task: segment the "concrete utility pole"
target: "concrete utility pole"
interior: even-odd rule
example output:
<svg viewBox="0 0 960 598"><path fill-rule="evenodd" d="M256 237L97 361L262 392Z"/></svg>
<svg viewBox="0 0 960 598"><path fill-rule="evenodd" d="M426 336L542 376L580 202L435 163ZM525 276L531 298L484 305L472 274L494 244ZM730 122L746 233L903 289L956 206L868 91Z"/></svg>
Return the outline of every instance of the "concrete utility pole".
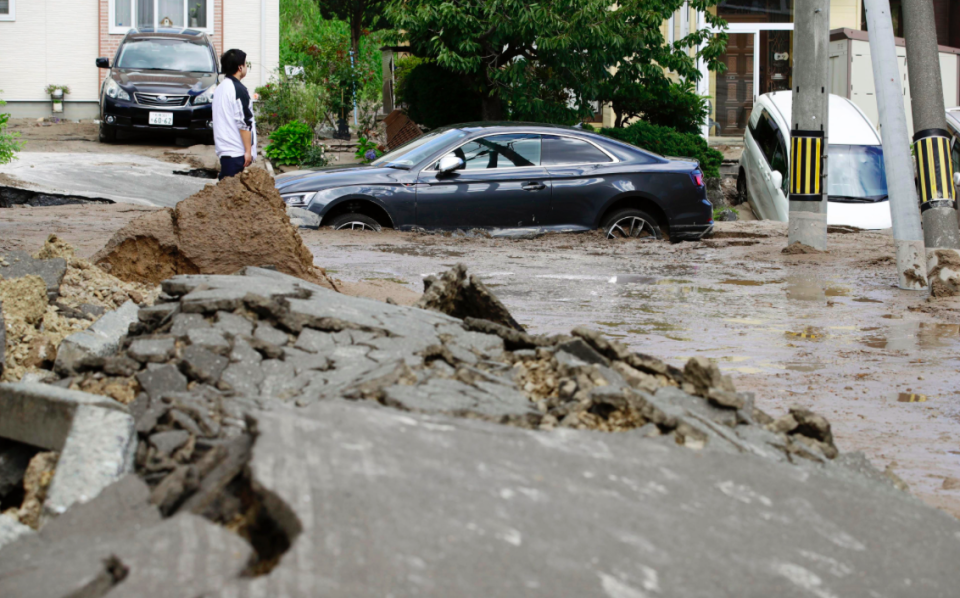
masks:
<svg viewBox="0 0 960 598"><path fill-rule="evenodd" d="M864 0L872 63L883 144L883 153L896 250L896 262L899 278L899 288L907 290L924 290L927 285L926 264L918 201L909 149L910 144L906 122L901 79L897 63L889 0Z"/></svg>
<svg viewBox="0 0 960 598"><path fill-rule="evenodd" d="M829 29L829 0L806 0L796 5L795 13L792 115L788 245L799 242L819 250L826 250L827 206L826 202L829 80L828 61Z"/></svg>
<svg viewBox="0 0 960 598"><path fill-rule="evenodd" d="M935 18L932 0L903 0L904 32L906 46L914 128L914 146L921 203L921 210L929 273L931 278L931 290L934 295L952 295L960 291L960 274L956 268L960 261L960 240L950 147L951 136L946 125ZM944 268L948 262L952 268Z"/></svg>

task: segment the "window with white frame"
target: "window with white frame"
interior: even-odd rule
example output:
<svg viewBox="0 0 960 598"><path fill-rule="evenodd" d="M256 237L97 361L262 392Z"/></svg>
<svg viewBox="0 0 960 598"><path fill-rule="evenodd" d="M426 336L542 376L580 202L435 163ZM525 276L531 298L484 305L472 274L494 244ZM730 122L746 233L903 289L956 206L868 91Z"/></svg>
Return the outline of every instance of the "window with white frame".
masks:
<svg viewBox="0 0 960 598"><path fill-rule="evenodd" d="M15 6L16 0L0 0L0 21L15 21Z"/></svg>
<svg viewBox="0 0 960 598"><path fill-rule="evenodd" d="M109 0L110 34L122 34L134 27L140 28L149 27L160 28L164 27L196 29L213 34L213 0Z"/></svg>

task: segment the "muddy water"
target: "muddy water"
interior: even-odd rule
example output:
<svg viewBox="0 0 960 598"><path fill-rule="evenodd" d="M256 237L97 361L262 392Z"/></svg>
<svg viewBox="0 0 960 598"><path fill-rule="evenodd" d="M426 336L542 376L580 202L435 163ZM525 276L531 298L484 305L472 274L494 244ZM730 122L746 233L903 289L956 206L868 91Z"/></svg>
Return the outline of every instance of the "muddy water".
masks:
<svg viewBox="0 0 960 598"><path fill-rule="evenodd" d="M739 389L756 390L761 406L776 414L798 404L826 414L833 422L842 450L864 450L880 468L890 465L924 498L960 516L960 493L941 489L944 477L960 477L960 313L952 322L908 310L924 297L895 288L892 270L866 266L863 260L889 252L887 239L875 235L859 248L853 235L831 235L835 255L811 260L780 256L781 240L765 240L756 246L710 249L698 244L607 243L600 239L547 238L531 241L457 240L392 233L383 239L337 236L335 241L306 238L320 263L354 279L377 277L402 281L420 291L422 278L463 261L492 288L522 323L536 333L565 333L578 324L596 328L637 350L665 358L678 366L694 355L716 359L723 370L733 375ZM899 392L924 394L930 398L924 403L898 403Z"/></svg>

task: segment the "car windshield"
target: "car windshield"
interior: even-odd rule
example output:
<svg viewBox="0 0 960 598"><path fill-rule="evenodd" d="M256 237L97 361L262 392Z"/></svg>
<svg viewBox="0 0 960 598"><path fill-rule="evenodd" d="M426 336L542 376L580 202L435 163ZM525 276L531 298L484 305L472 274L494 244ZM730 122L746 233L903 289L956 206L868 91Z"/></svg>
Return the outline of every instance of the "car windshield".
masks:
<svg viewBox="0 0 960 598"><path fill-rule="evenodd" d="M437 151L459 139L465 137L467 133L458 129L450 129L445 131L429 133L416 138L372 162L373 166L388 166L411 167L419 163Z"/></svg>
<svg viewBox="0 0 960 598"><path fill-rule="evenodd" d="M215 67L212 54L207 46L175 39L146 39L127 42L122 47L116 67L124 69L185 71L192 72L215 72Z"/></svg>
<svg viewBox="0 0 960 598"><path fill-rule="evenodd" d="M881 200L888 195L882 148L877 146L834 145L830 143L828 151L828 196L852 199Z"/></svg>

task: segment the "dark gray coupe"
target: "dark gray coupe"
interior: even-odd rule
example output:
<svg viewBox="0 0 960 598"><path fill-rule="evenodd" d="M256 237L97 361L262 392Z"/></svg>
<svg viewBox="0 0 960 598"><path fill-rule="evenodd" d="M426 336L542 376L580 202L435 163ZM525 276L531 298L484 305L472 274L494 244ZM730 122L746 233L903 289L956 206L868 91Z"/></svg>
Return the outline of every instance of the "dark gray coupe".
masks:
<svg viewBox="0 0 960 598"><path fill-rule="evenodd" d="M318 214L323 225L341 229L403 229L535 228L560 231L582 231L601 228L611 237L668 237L672 240L699 239L713 227L712 207L706 196L703 175L696 161L666 158L624 143L579 129L538 124L481 124L458 125L432 131L377 159L371 164L298 171L277 176L276 185L288 206L305 208Z"/></svg>

